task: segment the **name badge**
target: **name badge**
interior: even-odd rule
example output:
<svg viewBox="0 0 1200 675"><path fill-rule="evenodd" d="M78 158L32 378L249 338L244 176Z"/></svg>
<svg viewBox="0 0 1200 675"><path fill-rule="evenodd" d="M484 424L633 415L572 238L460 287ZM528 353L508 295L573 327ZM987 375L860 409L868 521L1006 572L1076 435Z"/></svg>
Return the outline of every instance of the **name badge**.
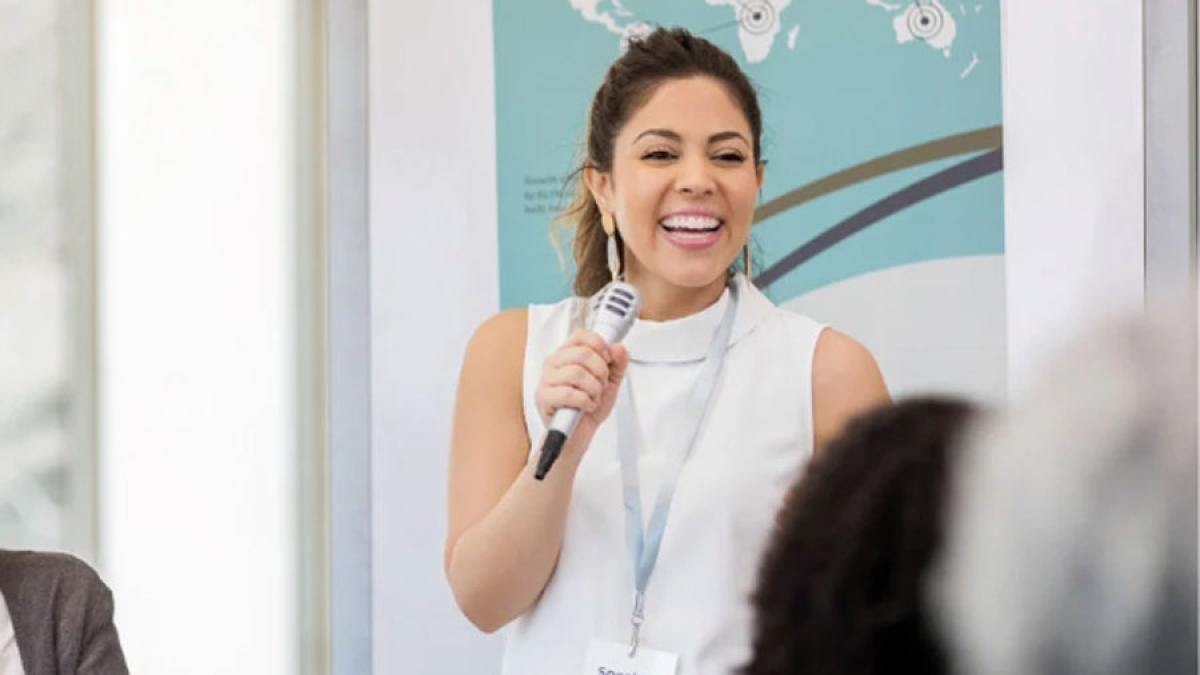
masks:
<svg viewBox="0 0 1200 675"><path fill-rule="evenodd" d="M593 639L589 646L585 663L584 675L676 675L678 655L656 650L640 645L634 657L629 656L630 644L597 639Z"/></svg>

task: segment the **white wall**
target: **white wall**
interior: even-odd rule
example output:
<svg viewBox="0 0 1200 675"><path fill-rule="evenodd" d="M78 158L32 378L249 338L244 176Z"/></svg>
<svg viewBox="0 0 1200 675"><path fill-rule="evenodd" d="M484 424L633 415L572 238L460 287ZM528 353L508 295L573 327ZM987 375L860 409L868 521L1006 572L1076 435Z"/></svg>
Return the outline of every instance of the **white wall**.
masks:
<svg viewBox="0 0 1200 675"><path fill-rule="evenodd" d="M374 613L374 671L377 675L411 673L442 675L495 672L500 650L499 637L483 637L459 615L442 574L446 469L453 390L466 342L476 326L499 307L498 279L491 1L473 0L466 2L370 2L370 205L372 328L372 436Z"/></svg>
<svg viewBox="0 0 1200 675"><path fill-rule="evenodd" d="M98 164L100 507L101 567L115 594L117 624L132 672L271 675L295 672L296 592L294 385L295 133L295 15L292 3L283 0L164 3L157 0L109 0L98 4Z"/></svg>
<svg viewBox="0 0 1200 675"><path fill-rule="evenodd" d="M1143 103L1141 3L1124 0L1049 2L1042 0L1004 0L1004 119L1006 236L1010 389L1024 387L1049 350L1098 314L1142 302L1144 286Z"/></svg>

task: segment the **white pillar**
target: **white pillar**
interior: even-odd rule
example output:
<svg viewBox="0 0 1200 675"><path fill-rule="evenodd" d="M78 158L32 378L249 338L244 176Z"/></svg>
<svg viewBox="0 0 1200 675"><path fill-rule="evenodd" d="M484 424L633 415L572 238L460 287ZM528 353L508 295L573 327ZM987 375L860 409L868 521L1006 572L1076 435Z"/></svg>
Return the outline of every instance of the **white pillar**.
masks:
<svg viewBox="0 0 1200 675"><path fill-rule="evenodd" d="M1144 176L1142 3L1117 0L1085 3L1036 0L1004 0L1003 6L1005 195L1010 389L1026 385L1053 347L1101 314L1123 306L1141 307L1144 295Z"/></svg>
<svg viewBox="0 0 1200 675"><path fill-rule="evenodd" d="M295 672L297 595L294 483L296 354L294 280L296 222L295 7L285 0L211 0L201 3L166 3L155 0L108 0L98 4L98 246L99 288L100 550L102 567L114 592L118 626L132 672L271 675Z"/></svg>

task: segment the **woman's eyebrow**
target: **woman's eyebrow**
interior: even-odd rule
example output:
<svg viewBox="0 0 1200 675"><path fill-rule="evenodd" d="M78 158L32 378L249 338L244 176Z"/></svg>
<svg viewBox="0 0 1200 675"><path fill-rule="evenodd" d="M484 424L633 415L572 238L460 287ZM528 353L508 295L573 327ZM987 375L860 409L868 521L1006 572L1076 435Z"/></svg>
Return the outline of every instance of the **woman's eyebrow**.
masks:
<svg viewBox="0 0 1200 675"><path fill-rule="evenodd" d="M668 129L651 128L642 132L633 140L636 142L646 135L655 135L664 137L677 142L682 141L682 137L677 133Z"/></svg>
<svg viewBox="0 0 1200 675"><path fill-rule="evenodd" d="M748 145L749 145L749 141L741 133L734 131L724 131L711 135L708 139L708 143L711 144L730 139L739 139Z"/></svg>
<svg viewBox="0 0 1200 675"><path fill-rule="evenodd" d="M682 141L681 135L676 132L669 129L653 128L641 132L634 140L635 143L645 136L651 135L660 136L673 141L678 142ZM712 144L731 139L738 139L749 145L749 142L744 135L736 131L730 130L716 133L710 136L707 140L708 144Z"/></svg>

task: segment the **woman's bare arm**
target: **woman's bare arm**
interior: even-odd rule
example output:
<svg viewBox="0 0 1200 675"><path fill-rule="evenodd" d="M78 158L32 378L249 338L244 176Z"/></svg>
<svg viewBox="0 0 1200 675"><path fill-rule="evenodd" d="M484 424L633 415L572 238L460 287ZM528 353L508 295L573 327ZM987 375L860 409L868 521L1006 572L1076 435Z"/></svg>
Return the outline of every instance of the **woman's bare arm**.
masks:
<svg viewBox="0 0 1200 675"><path fill-rule="evenodd" d="M522 383L527 310L510 310L493 317L479 328L468 347L459 381L454 415L449 477L449 523L444 555L445 572L459 607L471 622L486 633L494 631L526 611L536 601L553 572L564 535L566 515L575 473L597 424L594 414L601 398L605 399L604 415L611 409L611 395L590 398L582 389L607 390L599 381L576 385L572 381L588 378L584 362L598 375L610 376L608 365L581 346L565 347L554 355L556 367L549 367L542 383L548 403L574 406L586 412L550 473L541 482L533 478L534 462L527 462L531 442L526 431L523 412ZM610 374L618 383L628 356L621 347L612 348L619 362ZM593 334L576 339L594 344L600 339Z"/></svg>
<svg viewBox="0 0 1200 675"><path fill-rule="evenodd" d="M871 353L862 345L848 336L831 329L825 329L818 339L813 363L813 405L815 454L820 452L839 435L848 421L858 415L876 406L888 404L891 400L881 373Z"/></svg>

